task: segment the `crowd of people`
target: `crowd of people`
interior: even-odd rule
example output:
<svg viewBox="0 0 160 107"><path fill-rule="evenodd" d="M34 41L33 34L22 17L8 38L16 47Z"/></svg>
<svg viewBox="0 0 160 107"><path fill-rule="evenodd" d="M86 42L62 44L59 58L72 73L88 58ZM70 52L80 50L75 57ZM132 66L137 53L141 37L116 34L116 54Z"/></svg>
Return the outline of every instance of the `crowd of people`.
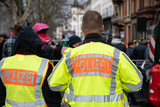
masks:
<svg viewBox="0 0 160 107"><path fill-rule="evenodd" d="M11 29L12 33L10 37L4 34L0 34L0 52L1 56L0 69L0 106L4 106L8 107L13 106L17 107L30 106L39 106L46 107L46 103L48 107L60 107L62 98L64 103L69 106L88 107L102 107L106 106L115 107L128 107L129 105L127 98L124 91L131 92L139 91L142 86L142 81L143 77L140 70L138 69L141 65L132 62L132 59L147 59L148 51L148 43L142 38L139 43L134 41L129 42L126 46L123 41L119 33L114 36L110 34L107 36L102 33L104 28L103 24L102 17L97 11L87 11L83 17L82 30L86 39L82 40L78 35L73 35L66 41L62 43L62 42L58 40L52 41L50 37L47 34L49 26L43 23L36 23L32 28L28 26L23 27L19 24L15 24ZM50 60L61 60L57 63L51 63ZM61 94L59 91L65 92Z"/></svg>

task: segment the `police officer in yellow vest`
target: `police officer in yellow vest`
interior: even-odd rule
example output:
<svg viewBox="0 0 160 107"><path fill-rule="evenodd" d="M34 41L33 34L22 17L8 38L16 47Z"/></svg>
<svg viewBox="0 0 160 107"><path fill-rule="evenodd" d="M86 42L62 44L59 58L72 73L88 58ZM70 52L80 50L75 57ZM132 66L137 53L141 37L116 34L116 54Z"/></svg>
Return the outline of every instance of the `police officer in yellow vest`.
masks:
<svg viewBox="0 0 160 107"><path fill-rule="evenodd" d="M75 107L129 107L126 95L124 94L123 90L130 92L132 92L140 90L142 85L142 75L134 64L128 57L125 53L109 45L103 43L103 39L100 35L104 28L102 20L102 16L96 11L88 11L83 17L82 30L85 36L84 44L78 47L73 49L65 55L64 55L60 61L56 66L53 71L51 75L49 76L48 81L50 88L54 91L63 91L65 92L63 101L64 100L68 106Z"/></svg>
<svg viewBox="0 0 160 107"><path fill-rule="evenodd" d="M61 96L59 92L58 93L52 92L49 88L46 77L47 78L50 74L54 66L52 64L48 59L41 57L45 57L44 52L42 49L42 42L40 38L34 32L31 27L24 27L20 32L15 44L15 49L14 51L15 55L3 59L0 63L0 76L6 88L7 93L5 102L5 106L8 107L46 107L48 103L48 107L54 107L49 104L51 102L47 100L49 99L45 92L49 92L47 94L51 94L52 96L51 100L52 99L55 103L55 107L60 107L61 100ZM54 97L57 99L54 101ZM59 98L59 102L55 101L58 100ZM50 90L51 93L49 93Z"/></svg>

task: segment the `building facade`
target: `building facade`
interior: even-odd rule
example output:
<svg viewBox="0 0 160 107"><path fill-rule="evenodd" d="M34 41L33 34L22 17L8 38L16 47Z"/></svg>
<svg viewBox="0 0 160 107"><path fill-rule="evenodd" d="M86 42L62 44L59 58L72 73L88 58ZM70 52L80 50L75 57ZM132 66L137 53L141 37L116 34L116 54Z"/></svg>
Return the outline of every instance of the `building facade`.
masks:
<svg viewBox="0 0 160 107"><path fill-rule="evenodd" d="M61 40L63 28L62 26L58 26L57 28L56 26L56 36L55 37L60 40Z"/></svg>
<svg viewBox="0 0 160 107"><path fill-rule="evenodd" d="M89 0L85 3L84 3L83 7L84 5L84 11L86 12L90 10L91 10L91 0Z"/></svg>
<svg viewBox="0 0 160 107"><path fill-rule="evenodd" d="M112 0L103 0L102 3L102 7L101 5L102 9L102 15L104 27L104 32L108 34L113 32L112 28L113 28L111 21L111 17L113 16L113 5Z"/></svg>
<svg viewBox="0 0 160 107"><path fill-rule="evenodd" d="M92 10L99 12L102 16L102 1L104 0L91 0L91 10Z"/></svg>
<svg viewBox="0 0 160 107"><path fill-rule="evenodd" d="M83 34L81 30L82 23L83 17L83 16L85 12L82 5L79 5L77 0L74 0L74 2L71 8L71 21L70 26L71 24L71 30L74 30L77 36L81 37L82 38L83 38Z"/></svg>
<svg viewBox="0 0 160 107"><path fill-rule="evenodd" d="M114 33L119 33L124 32L125 38L125 42L127 43L133 40L139 40L143 38L149 40L149 39L153 34L153 29L156 24L158 20L158 17L160 13L160 0L113 0L114 10L113 12L112 23L114 26Z"/></svg>
<svg viewBox="0 0 160 107"><path fill-rule="evenodd" d="M113 33L116 34L117 33L124 32L124 4L123 0L112 0L113 2L113 10L114 8L113 12L113 16L111 20L112 23L114 27Z"/></svg>
<svg viewBox="0 0 160 107"><path fill-rule="evenodd" d="M144 38L148 40L150 39L150 38L153 34L153 28L156 24L158 20L158 17L160 13L160 0L131 0L131 21L130 25L131 31L129 31L131 33L127 36L130 36L130 38L135 39L139 39ZM127 28L126 31L128 31L128 30ZM128 2L128 0L125 1Z"/></svg>

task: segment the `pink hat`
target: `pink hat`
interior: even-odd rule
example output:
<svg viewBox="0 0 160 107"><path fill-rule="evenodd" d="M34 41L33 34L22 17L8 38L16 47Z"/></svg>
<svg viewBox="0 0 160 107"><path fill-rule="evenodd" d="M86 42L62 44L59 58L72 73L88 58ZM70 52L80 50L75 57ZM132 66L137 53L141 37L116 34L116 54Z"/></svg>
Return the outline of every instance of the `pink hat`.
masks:
<svg viewBox="0 0 160 107"><path fill-rule="evenodd" d="M41 39L43 44L48 44L50 41L50 37L45 33L37 33L43 30L48 30L49 28L49 26L43 23L37 23L33 26L33 31L34 29L35 33L39 34L38 35Z"/></svg>
<svg viewBox="0 0 160 107"><path fill-rule="evenodd" d="M42 23L36 23L33 27L33 29L35 32L36 33L42 30L46 30L44 29L48 30L49 28L50 27L46 24Z"/></svg>

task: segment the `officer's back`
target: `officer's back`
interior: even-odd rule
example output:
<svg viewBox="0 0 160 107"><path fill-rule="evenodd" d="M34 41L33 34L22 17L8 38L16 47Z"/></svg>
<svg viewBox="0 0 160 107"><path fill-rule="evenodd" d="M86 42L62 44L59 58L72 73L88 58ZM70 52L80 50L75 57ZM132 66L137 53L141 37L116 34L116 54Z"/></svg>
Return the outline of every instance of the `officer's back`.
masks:
<svg viewBox="0 0 160 107"><path fill-rule="evenodd" d="M40 38L34 32L31 27L24 27L20 32L18 37L15 43L14 54L13 56L2 59L0 63L0 67L1 71L0 72L0 76L6 88L7 93L5 102L5 106L8 107L12 107L10 106L17 107L38 107L36 106L46 107L46 104L50 107L50 103L54 104L55 106L53 107L60 107L61 97L60 93L48 92L50 91L46 79L51 72L53 68L53 66L49 60L42 57L45 57L44 51L42 49L42 42ZM52 95L51 97L46 95L46 93ZM49 99L49 101L47 97L51 98Z"/></svg>
<svg viewBox="0 0 160 107"><path fill-rule="evenodd" d="M101 36L101 32L102 32L104 28L102 20L102 16L96 11L88 11L83 17L82 30L85 36L84 44L78 47L73 49L64 56L56 66L48 79L48 82L51 89L55 91L65 91L64 97L64 101L69 105L75 107L128 107L129 105L126 97L123 90L131 92L140 90L142 83L142 76L140 72L127 56L125 53L109 45L105 44Z"/></svg>

